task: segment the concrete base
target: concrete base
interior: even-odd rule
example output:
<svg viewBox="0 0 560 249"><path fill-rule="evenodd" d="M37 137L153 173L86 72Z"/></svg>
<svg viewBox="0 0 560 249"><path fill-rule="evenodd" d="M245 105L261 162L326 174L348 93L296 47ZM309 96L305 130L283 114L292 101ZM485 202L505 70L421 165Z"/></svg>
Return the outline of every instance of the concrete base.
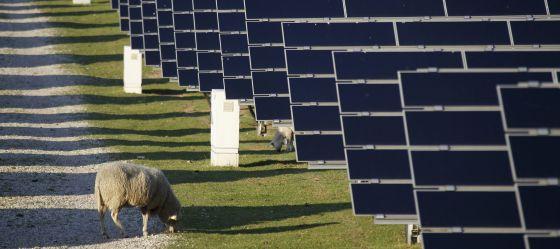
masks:
<svg viewBox="0 0 560 249"><path fill-rule="evenodd" d="M128 46L124 46L124 56L123 60L124 64L123 76L124 90L127 93L142 94L142 53L138 50L133 50Z"/></svg>
<svg viewBox="0 0 560 249"><path fill-rule="evenodd" d="M91 4L91 0L73 0L73 4L78 5L89 5Z"/></svg>
<svg viewBox="0 0 560 249"><path fill-rule="evenodd" d="M239 166L239 154L237 153L220 153L213 151L211 153L211 166L230 166L235 167Z"/></svg>

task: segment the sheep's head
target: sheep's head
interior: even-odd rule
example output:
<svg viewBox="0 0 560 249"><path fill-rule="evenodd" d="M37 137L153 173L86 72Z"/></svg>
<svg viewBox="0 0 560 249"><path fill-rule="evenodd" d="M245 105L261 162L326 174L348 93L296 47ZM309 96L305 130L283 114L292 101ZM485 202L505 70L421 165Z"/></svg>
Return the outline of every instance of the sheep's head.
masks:
<svg viewBox="0 0 560 249"><path fill-rule="evenodd" d="M178 224L181 217L180 216L181 206L174 194L170 194L165 202L165 205L160 209L159 213L159 217L162 222L165 223L167 231L173 233L178 232Z"/></svg>

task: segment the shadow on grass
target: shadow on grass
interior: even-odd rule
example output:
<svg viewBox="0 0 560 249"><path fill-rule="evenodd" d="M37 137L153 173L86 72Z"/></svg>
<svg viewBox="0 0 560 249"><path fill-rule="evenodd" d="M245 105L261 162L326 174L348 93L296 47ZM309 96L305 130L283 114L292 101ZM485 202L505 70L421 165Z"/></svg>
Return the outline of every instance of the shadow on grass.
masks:
<svg viewBox="0 0 560 249"><path fill-rule="evenodd" d="M34 127L0 127L0 135L7 136L25 136L48 137L52 137L56 138L74 136L101 135L116 135L129 136L127 135L140 136L167 137L180 137L199 134L209 134L211 129L205 128L170 129L148 130L141 130L123 129L111 128L89 127L63 128L49 128L49 129Z"/></svg>
<svg viewBox="0 0 560 249"><path fill-rule="evenodd" d="M19 6L0 6L0 11L15 11L24 10L43 9L41 10L50 9L54 9L69 8L73 8L77 7L69 4L67 5L58 5L52 4L54 5L39 5ZM15 3L15 0L14 2L10 1L11 3Z"/></svg>
<svg viewBox="0 0 560 249"><path fill-rule="evenodd" d="M283 205L273 206L202 206L182 207L182 213L184 218L182 222L182 229L188 232L231 234L259 234L281 232L299 230L334 224L336 223L302 224L298 225L261 228L250 230L243 229L231 230L230 229L248 225L257 224L265 222L278 221L293 218L316 215L350 209L351 207L350 203L324 203L320 204Z"/></svg>
<svg viewBox="0 0 560 249"><path fill-rule="evenodd" d="M41 17L73 17L84 16L102 14L111 13L115 12L112 10L97 10L95 11L74 11L68 12L36 13L11 13L10 15L10 19L23 19Z"/></svg>
<svg viewBox="0 0 560 249"><path fill-rule="evenodd" d="M84 104L103 105L131 105L157 103L162 103L170 101L178 101L197 100L203 98L201 95L173 96L143 96L131 95L126 97L120 96L83 95L46 96L21 96L10 95L0 97L0 105L4 108L27 108L38 109L58 107Z"/></svg>
<svg viewBox="0 0 560 249"><path fill-rule="evenodd" d="M239 166L242 167L248 167L246 168L263 166L274 165L294 165L299 163L295 160L262 160L264 161L259 161L251 163L243 164Z"/></svg>
<svg viewBox="0 0 560 249"><path fill-rule="evenodd" d="M144 94L163 95L182 95L187 93L187 91L183 89L178 90L168 89L148 89L141 92Z"/></svg>
<svg viewBox="0 0 560 249"><path fill-rule="evenodd" d="M96 55L77 55L61 54L39 55L14 55L2 54L0 57L0 67L9 67L13 68L46 66L53 65L74 63L83 65L87 65L96 63L122 61L122 55L118 54Z"/></svg>
<svg viewBox="0 0 560 249"><path fill-rule="evenodd" d="M11 113L4 113L0 119L3 122L11 122L9 121L25 123L40 123L51 124L68 122L87 121L95 120L96 121L107 121L109 120L114 121L121 120L144 121L167 119L174 118L192 118L208 116L208 112L171 112L167 113L145 114L117 114L95 113L74 113L52 114L33 114Z"/></svg>
<svg viewBox="0 0 560 249"><path fill-rule="evenodd" d="M11 149L30 150L39 148L43 151L73 151L78 148L82 150L115 146L149 146L153 147L176 148L191 146L210 146L210 143L206 141L168 142L145 140L132 140L110 139L88 139L76 141L48 141L29 139L3 139L0 145L0 149Z"/></svg>
<svg viewBox="0 0 560 249"><path fill-rule="evenodd" d="M211 170L207 171L191 170L164 170L164 172L171 184L194 183L223 182L232 182L246 179L274 177L284 175L292 175L313 172L312 170L296 168L285 168L283 169L261 170L239 170L235 169L229 170Z"/></svg>
<svg viewBox="0 0 560 249"><path fill-rule="evenodd" d="M51 37L3 37L0 43L0 48L32 48L42 46L52 45L69 44L77 44L84 43L91 44L96 43L113 42L122 39L127 38L128 36L120 34L116 35L100 35L92 36L56 37L58 38Z"/></svg>

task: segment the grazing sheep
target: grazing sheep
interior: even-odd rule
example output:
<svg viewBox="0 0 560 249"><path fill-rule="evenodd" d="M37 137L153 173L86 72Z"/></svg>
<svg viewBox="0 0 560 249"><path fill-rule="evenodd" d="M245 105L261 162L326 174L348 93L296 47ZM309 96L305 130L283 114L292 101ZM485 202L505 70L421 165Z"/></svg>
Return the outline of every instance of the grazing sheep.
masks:
<svg viewBox="0 0 560 249"><path fill-rule="evenodd" d="M279 127L274 137L270 143L276 150L276 151L280 152L284 144L286 145L286 151L290 152L294 150L293 139L294 134L292 129L288 127Z"/></svg>
<svg viewBox="0 0 560 249"><path fill-rule="evenodd" d="M148 219L150 215L157 214L160 220L165 224L168 232L175 232L181 205L174 194L168 181L161 170L146 167L127 163L119 163L101 166L97 173L94 188L98 211L100 216L101 230L102 235L108 238L104 221L104 215L108 208L111 210L111 216L114 222L119 229L121 236L125 236L122 225L118 219L120 209L124 207L139 207L141 211L143 219L143 235L148 236Z"/></svg>

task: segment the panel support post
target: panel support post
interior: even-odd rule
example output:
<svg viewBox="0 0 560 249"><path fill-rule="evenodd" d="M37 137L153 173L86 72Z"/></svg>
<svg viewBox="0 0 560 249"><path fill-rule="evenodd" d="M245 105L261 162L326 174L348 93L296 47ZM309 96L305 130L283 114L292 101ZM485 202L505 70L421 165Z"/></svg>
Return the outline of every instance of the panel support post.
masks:
<svg viewBox="0 0 560 249"><path fill-rule="evenodd" d="M421 243L422 243L422 239L421 230L419 226L415 224L409 224L407 225L406 226L406 234L407 244L410 245Z"/></svg>
<svg viewBox="0 0 560 249"><path fill-rule="evenodd" d="M124 91L127 93L131 93L142 94L142 55L139 50L134 50L129 46L124 46L124 68L123 73Z"/></svg>
<svg viewBox="0 0 560 249"><path fill-rule="evenodd" d="M73 0L73 4L76 5L89 5L91 4L91 0Z"/></svg>
<svg viewBox="0 0 560 249"><path fill-rule="evenodd" d="M239 156L238 152L239 148L239 119L240 111L239 102L236 100L226 100L225 91L214 89L211 94L211 166L239 166Z"/></svg>

